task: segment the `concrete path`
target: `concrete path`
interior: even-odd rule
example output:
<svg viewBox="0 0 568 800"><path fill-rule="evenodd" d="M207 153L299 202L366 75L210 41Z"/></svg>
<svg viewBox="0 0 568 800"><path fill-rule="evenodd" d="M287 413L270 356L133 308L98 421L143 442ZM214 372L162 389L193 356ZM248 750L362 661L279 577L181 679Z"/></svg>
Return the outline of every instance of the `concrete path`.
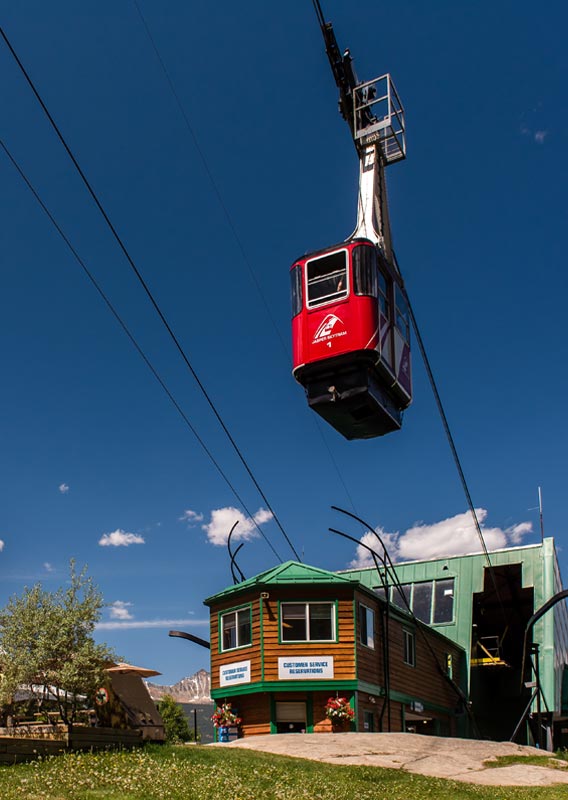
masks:
<svg viewBox="0 0 568 800"><path fill-rule="evenodd" d="M339 734L286 734L255 736L216 746L243 748L336 764L361 765L403 769L409 772L471 783L491 785L545 786L555 784L568 784L568 762L558 761L558 768L519 764L498 768L486 768L483 762L502 755L547 755L544 751L507 742L496 742L427 736L403 733L343 733Z"/></svg>

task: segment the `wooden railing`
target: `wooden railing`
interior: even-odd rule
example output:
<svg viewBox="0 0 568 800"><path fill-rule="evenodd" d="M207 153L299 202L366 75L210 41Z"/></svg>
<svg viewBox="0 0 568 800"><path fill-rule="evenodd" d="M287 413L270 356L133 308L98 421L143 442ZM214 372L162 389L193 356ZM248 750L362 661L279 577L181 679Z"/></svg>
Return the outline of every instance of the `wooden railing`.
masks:
<svg viewBox="0 0 568 800"><path fill-rule="evenodd" d="M132 748L142 744L142 735L140 731L114 729L97 727L75 726L70 734L65 728L53 730L53 726L42 726L42 730L34 730L32 726L28 726L25 730L13 729L13 734L0 734L0 765L13 764L36 759L40 756L55 755L65 752L77 750L83 751L122 748Z"/></svg>

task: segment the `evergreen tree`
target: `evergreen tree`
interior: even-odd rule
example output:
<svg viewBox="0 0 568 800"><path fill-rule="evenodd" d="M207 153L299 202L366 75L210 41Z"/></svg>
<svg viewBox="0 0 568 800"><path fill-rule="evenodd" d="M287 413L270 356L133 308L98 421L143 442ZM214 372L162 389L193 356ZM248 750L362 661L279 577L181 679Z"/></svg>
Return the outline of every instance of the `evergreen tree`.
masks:
<svg viewBox="0 0 568 800"><path fill-rule="evenodd" d="M172 696L165 694L158 703L158 709L164 723L166 741L173 743L178 743L193 740L193 735L190 731L188 722L180 705L176 702Z"/></svg>

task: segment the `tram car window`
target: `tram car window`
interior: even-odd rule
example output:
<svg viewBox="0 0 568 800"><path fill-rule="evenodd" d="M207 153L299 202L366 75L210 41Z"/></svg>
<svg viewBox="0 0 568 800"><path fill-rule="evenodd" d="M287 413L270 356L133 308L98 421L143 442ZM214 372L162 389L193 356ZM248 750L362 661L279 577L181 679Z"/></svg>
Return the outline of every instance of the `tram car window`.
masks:
<svg viewBox="0 0 568 800"><path fill-rule="evenodd" d="M353 253L353 270L354 290L356 295L377 297L377 264L376 251L374 247L364 246L359 246L354 248Z"/></svg>
<svg viewBox="0 0 568 800"><path fill-rule="evenodd" d="M396 285L395 296L396 310L395 323L397 328L400 332L406 342L410 341L409 313L407 304L400 288Z"/></svg>
<svg viewBox="0 0 568 800"><path fill-rule="evenodd" d="M378 276L378 292L379 308L382 314L388 319L390 318L390 313L388 293L387 280L383 273L379 271Z"/></svg>
<svg viewBox="0 0 568 800"><path fill-rule="evenodd" d="M302 269L300 265L296 265L291 271L290 275L291 281L291 293L292 317L296 316L301 312L303 304L302 279Z"/></svg>
<svg viewBox="0 0 568 800"><path fill-rule="evenodd" d="M311 308L324 303L335 301L346 297L348 292L347 251L341 250L312 259L307 262L307 307Z"/></svg>

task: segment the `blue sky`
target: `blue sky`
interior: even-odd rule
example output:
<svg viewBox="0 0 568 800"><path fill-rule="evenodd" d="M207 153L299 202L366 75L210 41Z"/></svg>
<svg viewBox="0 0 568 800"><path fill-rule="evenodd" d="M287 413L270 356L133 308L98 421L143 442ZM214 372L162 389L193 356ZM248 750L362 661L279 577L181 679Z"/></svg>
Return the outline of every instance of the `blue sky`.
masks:
<svg viewBox="0 0 568 800"><path fill-rule="evenodd" d="M400 433L365 442L347 442L313 416L290 372L289 265L300 254L341 240L353 231L356 211L357 161L347 127L337 113L337 96L311 2L190 3L137 0L192 128L190 132L167 83L134 2L7 0L0 21L158 301L291 540L308 564L339 570L358 558L354 546L327 533L329 525L362 535L331 511L331 504L351 508L390 536L393 554L409 559L476 545L465 501L420 360L414 349L414 400ZM391 71L407 112L408 160L387 170L394 242L472 494L490 546L539 541L537 487L542 486L546 534L555 537L564 574L568 575L564 522L567 382L564 313L567 284L562 233L567 223L566 7L553 1L538 15L531 2L326 2L323 11L333 22L340 47L350 47L361 80ZM54 589L66 580L69 557L87 565L108 603L98 635L129 661L160 670L168 683L209 664L207 651L167 636L169 626L208 636L203 598L232 583L223 538L242 508L176 412L4 154L0 153L2 392L0 396L1 497L0 510L0 603L37 580ZM293 556L144 295L4 44L0 47L2 138L125 321L283 560ZM239 530L247 539L238 561L247 578L275 564L274 554L243 515Z"/></svg>

